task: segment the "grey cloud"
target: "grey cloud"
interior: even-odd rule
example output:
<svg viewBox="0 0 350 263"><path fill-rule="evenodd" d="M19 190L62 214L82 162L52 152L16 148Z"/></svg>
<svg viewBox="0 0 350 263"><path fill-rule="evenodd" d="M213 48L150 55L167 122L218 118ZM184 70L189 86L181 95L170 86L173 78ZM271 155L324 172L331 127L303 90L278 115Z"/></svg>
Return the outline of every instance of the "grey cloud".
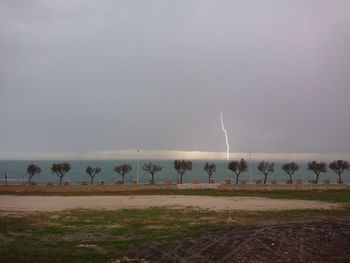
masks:
<svg viewBox="0 0 350 263"><path fill-rule="evenodd" d="M348 119L350 90L350 31L348 31L350 1L121 1L0 1L0 121L1 125L0 148L1 156L15 152L76 152L141 148L152 150L180 150L225 151L225 144L219 121L219 112L223 109L232 151L343 153L350 153L348 138L350 127Z"/></svg>

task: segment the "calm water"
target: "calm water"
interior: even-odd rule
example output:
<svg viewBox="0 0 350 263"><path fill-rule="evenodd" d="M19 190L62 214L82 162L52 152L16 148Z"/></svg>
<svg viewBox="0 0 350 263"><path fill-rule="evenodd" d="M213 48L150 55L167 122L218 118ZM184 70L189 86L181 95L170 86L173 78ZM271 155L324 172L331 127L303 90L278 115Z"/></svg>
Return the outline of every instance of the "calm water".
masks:
<svg viewBox="0 0 350 263"><path fill-rule="evenodd" d="M132 165L132 171L124 177L127 184L133 179L135 180L137 176L137 160L115 162L117 161L69 161L72 167L70 172L64 177L64 181L68 181L72 183L78 183L82 180L89 180L90 176L85 173L86 166L98 166L102 168L102 172L95 177L95 180L104 180L108 183L112 183L122 178L113 171L113 167L118 164L127 163ZM0 179L3 180L5 173L8 173L8 179L15 183L19 183L23 181L27 181L26 168L30 163L34 163L40 166L42 170L41 174L33 176L33 181L40 183L45 183L48 181L58 182L58 177L49 170L54 161L0 161ZM155 175L156 182L162 182L169 179L175 182L177 177L177 173L173 168L173 160L155 160L151 162L159 164L163 170ZM189 183L198 178L200 182L207 182L208 177L203 168L206 160L197 160L193 162L193 170L185 173L183 178L185 182ZM227 169L228 161L208 161L217 164L217 170L212 179L218 181L222 181L228 178L234 179L233 173ZM299 162L301 169L296 172L293 176L294 179L301 179L305 182L315 177L314 174L306 169L306 162ZM280 182L284 182L288 177L281 169L282 162L276 162L274 173L269 174L269 179L276 179ZM151 176L141 169L146 160L139 160L139 179L140 183L148 183ZM252 161L251 166L251 173L253 181L259 178L263 178L262 174L257 169L257 162ZM323 179L328 178L335 183L338 177L331 171L320 175L320 183ZM250 181L250 173L249 171L240 175L240 179ZM350 182L349 172L343 173L343 181Z"/></svg>

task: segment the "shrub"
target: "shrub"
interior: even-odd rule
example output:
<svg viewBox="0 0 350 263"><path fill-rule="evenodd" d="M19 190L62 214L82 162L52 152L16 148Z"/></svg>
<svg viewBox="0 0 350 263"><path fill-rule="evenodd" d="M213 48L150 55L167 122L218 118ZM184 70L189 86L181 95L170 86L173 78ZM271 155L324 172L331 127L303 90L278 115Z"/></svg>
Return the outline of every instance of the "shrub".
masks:
<svg viewBox="0 0 350 263"><path fill-rule="evenodd" d="M240 183L242 185L246 185L247 183L247 181L245 180L241 180Z"/></svg>
<svg viewBox="0 0 350 263"><path fill-rule="evenodd" d="M303 183L302 179L297 179L296 182L296 184L300 184L299 185Z"/></svg>
<svg viewBox="0 0 350 263"><path fill-rule="evenodd" d="M80 185L87 185L90 183L88 181L84 180L83 179L80 183Z"/></svg>
<svg viewBox="0 0 350 263"><path fill-rule="evenodd" d="M329 178L325 178L323 182L325 184L330 184L330 179Z"/></svg>

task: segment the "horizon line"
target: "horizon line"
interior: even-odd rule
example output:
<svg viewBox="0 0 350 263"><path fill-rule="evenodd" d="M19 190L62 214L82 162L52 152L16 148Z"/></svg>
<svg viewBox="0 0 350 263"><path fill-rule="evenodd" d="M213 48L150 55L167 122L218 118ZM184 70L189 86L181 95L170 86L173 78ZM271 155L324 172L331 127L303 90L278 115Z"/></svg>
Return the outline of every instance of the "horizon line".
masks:
<svg viewBox="0 0 350 263"><path fill-rule="evenodd" d="M220 160L225 161L227 152L194 151L170 150L153 150L131 149L126 149L122 150L101 150L81 152L75 152L71 151L63 152L26 152L16 153L0 154L0 161L25 161L68 160L76 161L103 160L168 160L181 159L204 160ZM298 153L276 152L260 152L248 151L246 152L230 152L230 160L239 159L241 158L255 160L261 160L265 159L272 160L324 160L350 159L350 153Z"/></svg>

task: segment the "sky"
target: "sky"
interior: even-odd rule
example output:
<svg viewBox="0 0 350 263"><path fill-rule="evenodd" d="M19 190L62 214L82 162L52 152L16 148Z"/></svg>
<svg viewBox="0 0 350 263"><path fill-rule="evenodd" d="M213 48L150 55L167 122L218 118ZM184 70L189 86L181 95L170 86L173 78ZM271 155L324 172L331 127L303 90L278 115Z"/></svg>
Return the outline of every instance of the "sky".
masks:
<svg viewBox="0 0 350 263"><path fill-rule="evenodd" d="M32 0L0 0L0 159L95 158L132 158L138 155L136 149L141 149L145 158L184 156L206 158L225 158L226 144L220 121L221 110L232 154L249 152L291 156L308 154L343 157L350 157L350 102L350 1L298 0L239 0L224 1L192 0L127 0L123 1L103 0Z"/></svg>

